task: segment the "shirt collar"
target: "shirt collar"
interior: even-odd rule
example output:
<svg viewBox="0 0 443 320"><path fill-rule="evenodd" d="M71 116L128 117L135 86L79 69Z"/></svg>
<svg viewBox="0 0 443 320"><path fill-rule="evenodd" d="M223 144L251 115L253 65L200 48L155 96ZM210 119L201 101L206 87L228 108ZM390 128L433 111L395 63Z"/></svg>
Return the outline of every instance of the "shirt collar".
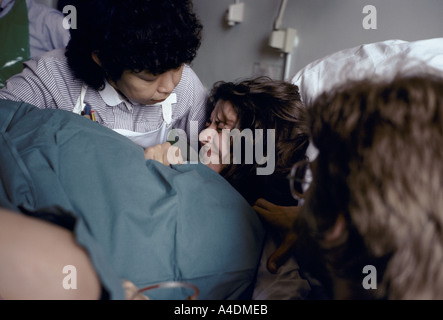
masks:
<svg viewBox="0 0 443 320"><path fill-rule="evenodd" d="M118 105L122 103L124 103L128 109L128 111L132 109L131 105L125 100L121 98L121 96L109 82L105 80L105 87L103 90L99 91L99 93L101 97L107 105L113 107Z"/></svg>
<svg viewBox="0 0 443 320"><path fill-rule="evenodd" d="M111 106L115 106L123 102L118 92L110 85L108 81L105 80L105 87L104 89L99 91L99 93L101 97L107 105Z"/></svg>
<svg viewBox="0 0 443 320"><path fill-rule="evenodd" d="M105 87L103 90L99 91L99 93L104 102L109 106L113 107L118 105L122 103L124 103L128 110L132 110L131 102L130 104L126 99L122 99L121 95L117 92L113 86L106 80L105 81ZM164 103L174 104L177 103L176 93L171 93L165 101L163 102L157 103L153 105L156 106L160 106Z"/></svg>

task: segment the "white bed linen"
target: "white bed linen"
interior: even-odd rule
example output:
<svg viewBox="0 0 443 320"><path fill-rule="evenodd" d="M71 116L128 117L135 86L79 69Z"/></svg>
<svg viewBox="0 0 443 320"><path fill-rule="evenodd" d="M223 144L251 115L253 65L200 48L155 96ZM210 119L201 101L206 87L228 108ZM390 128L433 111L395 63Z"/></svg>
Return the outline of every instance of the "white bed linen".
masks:
<svg viewBox="0 0 443 320"><path fill-rule="evenodd" d="M253 293L252 300L303 300L308 299L316 288L314 287L319 286L317 281L308 277L302 273L298 264L294 257L290 257L286 263L280 267L276 274L270 273L267 268L267 263L268 259L277 248L276 244L272 238L268 235L266 238L257 275L257 279Z"/></svg>
<svg viewBox="0 0 443 320"><path fill-rule="evenodd" d="M362 45L337 52L315 61L309 64L298 72L292 79L292 83L299 86L300 91L303 102L308 106L319 95L323 92L331 89L341 83L352 80L358 80L366 78L375 78L388 79L399 73L415 72L416 68L420 70L429 66L443 71L443 38L436 38L411 42L400 40L390 40Z"/></svg>

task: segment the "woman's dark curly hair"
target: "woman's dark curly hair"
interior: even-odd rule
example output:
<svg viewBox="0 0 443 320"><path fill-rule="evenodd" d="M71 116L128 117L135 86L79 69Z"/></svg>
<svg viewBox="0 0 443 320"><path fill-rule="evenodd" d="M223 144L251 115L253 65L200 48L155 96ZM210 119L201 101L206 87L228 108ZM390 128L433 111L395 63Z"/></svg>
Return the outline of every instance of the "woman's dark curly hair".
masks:
<svg viewBox="0 0 443 320"><path fill-rule="evenodd" d="M193 11L193 6L191 0L73 0L77 13L77 29L70 29L71 39L68 44L66 54L69 64L75 75L97 90L103 88L106 78L116 81L120 79L123 72L129 70L134 72L147 71L155 75L180 67L184 63L188 64L192 62L201 43L202 25ZM91 55L95 51L101 63L101 67L94 62Z"/></svg>
<svg viewBox="0 0 443 320"><path fill-rule="evenodd" d="M247 79L236 83L220 81L214 84L208 102L209 113L214 109L217 101L222 100L231 102L238 117L236 128L240 130L251 129L255 140L255 129L262 129L264 133L263 144L264 153L268 151L266 134L268 129L275 129L275 155L265 155L275 157L275 171L270 175L257 175L257 167L266 167L266 163L261 165L256 161L251 164L242 163L234 164L232 160L233 146L231 142L231 161L220 173L252 204L259 198L264 198L277 204L284 205L297 204L290 194L289 182L286 177L294 163L305 158L306 151L309 141L306 110L300 99L299 91L297 86L287 82L271 79L267 77L256 77L258 78Z"/></svg>

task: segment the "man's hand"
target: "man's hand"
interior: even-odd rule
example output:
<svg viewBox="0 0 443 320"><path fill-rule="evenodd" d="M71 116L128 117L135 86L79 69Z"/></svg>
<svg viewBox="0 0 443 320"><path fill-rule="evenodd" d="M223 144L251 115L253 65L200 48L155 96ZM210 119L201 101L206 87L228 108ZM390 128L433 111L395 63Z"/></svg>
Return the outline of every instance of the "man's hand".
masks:
<svg viewBox="0 0 443 320"><path fill-rule="evenodd" d="M166 143L155 145L156 146L146 148L144 152L145 156L145 159L152 159L160 162L165 165L176 164L184 164L183 158L181 154L181 150L176 146L172 146L169 142L164 142Z"/></svg>
<svg viewBox="0 0 443 320"><path fill-rule="evenodd" d="M269 271L273 273L277 272L280 266L284 264L290 256L297 240L297 235L293 229L294 223L299 215L300 207L296 206L278 206L264 199L258 199L253 208L270 228L270 229L279 233L281 238L281 244L268 260L267 266Z"/></svg>

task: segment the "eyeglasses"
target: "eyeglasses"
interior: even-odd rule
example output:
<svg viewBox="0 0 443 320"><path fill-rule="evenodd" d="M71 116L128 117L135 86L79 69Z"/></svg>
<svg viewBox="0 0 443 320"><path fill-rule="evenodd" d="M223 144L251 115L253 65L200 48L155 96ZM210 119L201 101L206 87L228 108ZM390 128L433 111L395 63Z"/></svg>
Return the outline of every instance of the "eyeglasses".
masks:
<svg viewBox="0 0 443 320"><path fill-rule="evenodd" d="M311 162L307 160L303 160L294 164L288 176L287 177L289 180L291 193L294 198L299 201L303 199L312 181Z"/></svg>

